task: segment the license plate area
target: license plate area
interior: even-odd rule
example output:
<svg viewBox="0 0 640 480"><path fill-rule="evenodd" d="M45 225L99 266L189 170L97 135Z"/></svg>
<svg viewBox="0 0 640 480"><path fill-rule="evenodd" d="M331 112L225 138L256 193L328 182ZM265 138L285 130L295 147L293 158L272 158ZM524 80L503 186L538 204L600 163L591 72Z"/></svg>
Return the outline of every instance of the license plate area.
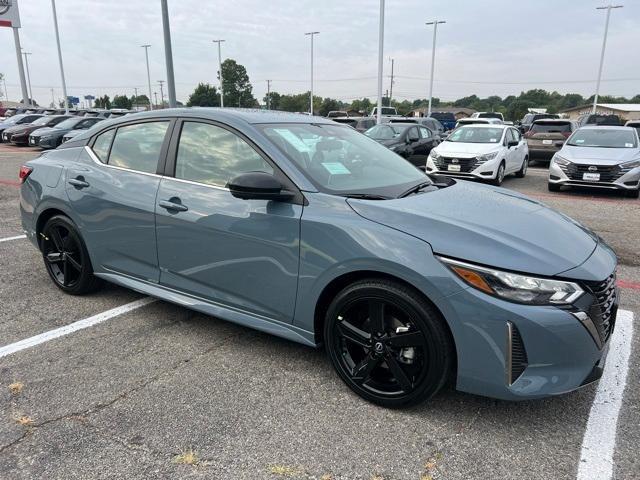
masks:
<svg viewBox="0 0 640 480"><path fill-rule="evenodd" d="M553 143L553 141L549 139L544 139L546 140L542 140L542 144L545 145L552 145Z"/></svg>
<svg viewBox="0 0 640 480"><path fill-rule="evenodd" d="M447 168L448 171L456 172L460 172L460 165L458 164L449 164Z"/></svg>
<svg viewBox="0 0 640 480"><path fill-rule="evenodd" d="M600 181L600 173L584 173L583 176L583 180L588 181Z"/></svg>

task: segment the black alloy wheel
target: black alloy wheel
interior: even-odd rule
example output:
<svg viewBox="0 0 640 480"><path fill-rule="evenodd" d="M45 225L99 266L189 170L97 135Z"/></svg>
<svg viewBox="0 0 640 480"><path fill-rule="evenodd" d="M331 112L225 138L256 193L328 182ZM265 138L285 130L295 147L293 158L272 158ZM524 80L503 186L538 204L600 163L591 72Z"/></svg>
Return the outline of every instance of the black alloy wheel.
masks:
<svg viewBox="0 0 640 480"><path fill-rule="evenodd" d="M454 360L454 356L451 338L440 314L420 294L405 286L384 280L364 280L351 285L338 294L328 309L325 325L325 337L329 356L338 373L351 389L367 400L385 407L400 407L419 403L433 396L443 385L449 376Z"/></svg>
<svg viewBox="0 0 640 480"><path fill-rule="evenodd" d="M86 248L75 226L71 220L63 216L55 216L48 220L42 231L40 245L45 265L52 280L61 290L71 294L83 294L93 290L98 286L98 280L94 275Z"/></svg>

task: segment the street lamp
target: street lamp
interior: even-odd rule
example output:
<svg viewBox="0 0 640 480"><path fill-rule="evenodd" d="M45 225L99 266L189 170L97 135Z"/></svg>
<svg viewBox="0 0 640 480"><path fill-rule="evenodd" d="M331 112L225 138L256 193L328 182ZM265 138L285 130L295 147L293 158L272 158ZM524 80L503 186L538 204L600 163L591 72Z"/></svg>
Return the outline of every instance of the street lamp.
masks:
<svg viewBox="0 0 640 480"><path fill-rule="evenodd" d="M446 21L438 21L436 20L432 22L427 22L426 25L433 25L434 27L433 35L432 52L431 65L430 84L429 93L428 112L427 116L430 116L432 111L432 105L434 73L435 57L436 42L437 30L437 25L446 23Z"/></svg>
<svg viewBox="0 0 640 480"><path fill-rule="evenodd" d="M379 41L378 64L378 75L377 108L376 123L381 124L382 99L383 79L383 61L384 39L384 26L385 4L385 0L380 0L379 29Z"/></svg>
<svg viewBox="0 0 640 480"><path fill-rule="evenodd" d="M176 98L175 83L173 61L171 40L169 18L167 0L161 0L162 19L164 38L165 54L165 58L167 74L167 83L169 102L169 108L176 108Z"/></svg>
<svg viewBox="0 0 640 480"><path fill-rule="evenodd" d="M595 114L597 105L600 87L606 44L607 40L609 23L611 11L613 9L622 8L624 5L616 5L610 4L607 6L597 7L596 10L607 10L605 28L600 60L599 67L596 89L593 106L592 109L592 113Z"/></svg>
<svg viewBox="0 0 640 480"><path fill-rule="evenodd" d="M220 100L220 105L222 109L224 107L223 92L223 78L221 62L221 43L225 42L225 40L223 39L217 39L219 40L214 40L211 42L216 43L217 43L218 48L219 70L219 78Z"/></svg>
<svg viewBox="0 0 640 480"><path fill-rule="evenodd" d="M54 25L57 47L59 63L60 68L63 91L65 110L68 114L69 108L69 104L66 85L64 70L63 62L60 43L56 9L55 0L51 0L52 6Z"/></svg>
<svg viewBox="0 0 640 480"><path fill-rule="evenodd" d="M163 80L159 80L158 82L160 87L161 93L161 108L164 108L164 94L163 85L165 81Z"/></svg>
<svg viewBox="0 0 640 480"><path fill-rule="evenodd" d="M311 40L311 79L310 102L310 114L313 115L313 108L314 86L313 82L314 78L314 36L321 32L316 31L312 31L314 32L309 32L305 33L305 36L310 36Z"/></svg>
<svg viewBox="0 0 640 480"><path fill-rule="evenodd" d="M145 49L146 65L148 81L149 99L149 104L150 110L153 110L152 96L152 92L150 79L149 60L148 53L148 49L151 45L148 44L140 46Z"/></svg>
<svg viewBox="0 0 640 480"><path fill-rule="evenodd" d="M31 55L32 53L24 51L23 50L23 54L25 61L26 70L27 76L27 80L29 92L29 98L28 105L35 105L33 100L32 87L31 88L30 74L28 60L28 55Z"/></svg>

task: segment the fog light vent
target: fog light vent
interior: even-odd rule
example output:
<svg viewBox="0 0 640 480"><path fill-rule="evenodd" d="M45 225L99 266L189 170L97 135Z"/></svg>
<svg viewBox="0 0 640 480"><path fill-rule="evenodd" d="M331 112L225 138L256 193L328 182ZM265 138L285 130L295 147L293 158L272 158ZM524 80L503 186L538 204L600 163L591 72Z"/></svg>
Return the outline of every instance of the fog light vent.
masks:
<svg viewBox="0 0 640 480"><path fill-rule="evenodd" d="M528 365L528 359L520 333L516 326L512 322L507 322L507 353L506 369L507 383L510 385L514 383L522 374Z"/></svg>

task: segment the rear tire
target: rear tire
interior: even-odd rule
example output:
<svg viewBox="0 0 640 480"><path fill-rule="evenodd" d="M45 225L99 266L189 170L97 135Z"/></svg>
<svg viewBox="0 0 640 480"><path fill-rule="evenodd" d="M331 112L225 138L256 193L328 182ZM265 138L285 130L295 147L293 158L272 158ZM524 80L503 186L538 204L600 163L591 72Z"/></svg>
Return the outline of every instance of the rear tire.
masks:
<svg viewBox="0 0 640 480"><path fill-rule="evenodd" d="M83 240L76 226L67 216L57 215L49 219L42 230L42 237L40 245L46 269L54 284L66 293L74 295L82 295L96 290L101 284L100 280L94 276L89 255Z"/></svg>
<svg viewBox="0 0 640 480"><path fill-rule="evenodd" d="M525 156L523 163L520 170L514 174L518 178L524 178L527 172L529 161L529 160L528 156Z"/></svg>
<svg viewBox="0 0 640 480"><path fill-rule="evenodd" d="M550 182L548 182L548 190L552 192L559 192L560 190L560 185L555 184Z"/></svg>
<svg viewBox="0 0 640 480"><path fill-rule="evenodd" d="M390 281L378 279L365 279L350 285L337 294L327 310L324 326L324 336L328 355L339 376L353 391L366 400L384 407L395 408L418 404L430 398L440 390L450 376L455 360L455 351L450 334L443 318L429 302L409 287Z"/></svg>

